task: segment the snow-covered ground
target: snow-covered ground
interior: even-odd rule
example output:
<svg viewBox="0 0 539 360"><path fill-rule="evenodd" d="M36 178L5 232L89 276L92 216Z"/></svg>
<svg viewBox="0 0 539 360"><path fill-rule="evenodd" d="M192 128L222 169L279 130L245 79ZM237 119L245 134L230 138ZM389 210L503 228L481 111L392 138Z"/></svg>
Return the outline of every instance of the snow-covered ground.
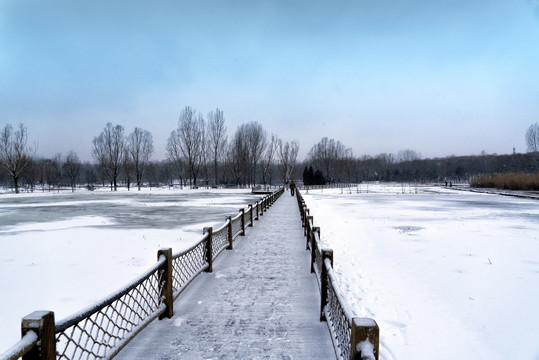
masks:
<svg viewBox="0 0 539 360"><path fill-rule="evenodd" d="M250 194L249 190L171 190L167 188L129 192L125 191L67 192L62 193L0 194L0 354L20 339L20 322L22 317L36 310L53 310L58 321L109 294L139 275L156 261L158 248L171 247L175 253L201 239L203 226L221 225L225 220L226 215L236 215L239 209L257 200L262 196Z"/></svg>
<svg viewBox="0 0 539 360"><path fill-rule="evenodd" d="M342 190L302 191L316 226L321 226L321 239L327 246L334 249L334 264L341 286L357 316L374 317L381 329L381 359L539 359L539 201L504 196L463 192L437 187L371 185Z"/></svg>

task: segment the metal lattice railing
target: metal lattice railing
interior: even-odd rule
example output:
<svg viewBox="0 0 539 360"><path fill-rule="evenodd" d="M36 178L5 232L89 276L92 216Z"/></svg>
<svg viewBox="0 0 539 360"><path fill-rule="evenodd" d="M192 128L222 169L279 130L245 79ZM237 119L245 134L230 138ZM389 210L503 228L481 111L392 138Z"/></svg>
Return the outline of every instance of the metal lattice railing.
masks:
<svg viewBox="0 0 539 360"><path fill-rule="evenodd" d="M129 334L136 335L137 329L160 315L165 309L161 298L162 282L164 259L160 259L153 267L128 287L115 293L89 308L56 324L57 359L97 359L114 356L130 339Z"/></svg>
<svg viewBox="0 0 539 360"><path fill-rule="evenodd" d="M229 246L228 233L228 226L229 220L227 220L224 225L217 229L213 231L213 240L212 255L214 259L225 249Z"/></svg>
<svg viewBox="0 0 539 360"><path fill-rule="evenodd" d="M173 282L172 286L175 300L183 290L194 278L208 267L208 263L206 259L206 251L207 241L201 241L188 250L179 253L173 256L173 262L172 266L173 270Z"/></svg>
<svg viewBox="0 0 539 360"><path fill-rule="evenodd" d="M233 218L231 218L232 230L232 238L234 239L241 233L242 233L241 223L241 219L242 215L240 212L238 215Z"/></svg>
<svg viewBox="0 0 539 360"><path fill-rule="evenodd" d="M346 305L340 301L338 292L340 291L329 259L326 259L323 266L325 266L328 272L327 291L327 303L324 310L333 341L336 353L339 356L343 359L349 359L350 357L351 323L353 316L347 308L345 308Z"/></svg>

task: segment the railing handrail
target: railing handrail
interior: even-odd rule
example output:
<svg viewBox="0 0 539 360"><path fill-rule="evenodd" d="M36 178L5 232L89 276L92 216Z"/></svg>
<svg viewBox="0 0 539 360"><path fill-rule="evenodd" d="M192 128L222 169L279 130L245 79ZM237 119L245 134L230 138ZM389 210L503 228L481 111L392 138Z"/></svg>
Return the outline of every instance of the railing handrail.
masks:
<svg viewBox="0 0 539 360"><path fill-rule="evenodd" d="M51 359L55 357L70 359L65 353L57 354L55 350L51 352L50 348L56 349L57 340L54 334L61 334L68 340L63 352L70 346L75 347L75 352L79 349L86 350L86 358L112 358L147 325L158 317L172 315L172 303L179 295L199 274L208 269L211 271L210 263L219 255L221 251L211 255L211 259L207 259L207 250L212 247L206 243L212 237L205 233L202 238L190 247L172 255L172 249L163 249L158 252L158 259L156 263L128 284L93 304L65 318L58 322L54 322L54 312L34 312L23 319L23 323L30 326L23 335L20 341L0 355L0 360L17 359L23 356L28 358ZM143 294L137 293L143 297L139 301L146 305L151 305L150 310L140 309L147 314L127 330L121 328L119 332L127 334L118 338L115 334L108 337L113 340L114 344L105 346L105 350L99 348L96 355L93 349L88 350L73 342L64 332L72 327L77 328L81 322L86 321L103 310L127 296L135 297L129 294L157 274L158 286L152 285L152 289L158 292L158 299L151 298L155 295L148 293ZM174 277L174 263L193 253L199 257L195 260L198 264L187 263L191 267L195 267L190 275L182 281ZM264 211L283 194L284 188L280 189L256 201L256 211ZM217 233L226 229L246 215L245 209L240 209L240 213L233 217L228 217L224 223L212 233ZM47 329L52 331L52 339L41 337L43 322L47 322ZM174 280L179 284L179 288L172 290L173 294L166 294L167 283L173 284ZM228 229L230 244L242 231L232 234ZM79 328L86 340L93 335L83 329ZM44 355L41 348L45 348L54 355ZM47 321L34 320L39 316L47 316ZM252 211L253 205L249 204L246 211ZM169 296L173 299L169 302L164 298ZM35 347L37 343L41 343L40 348ZM155 305L147 304L151 301ZM44 347L43 342L48 342ZM83 357L79 352L78 357Z"/></svg>
<svg viewBox="0 0 539 360"><path fill-rule="evenodd" d="M213 230L215 232L213 233L218 232L223 230L227 227L230 220L229 219L225 219L227 220L218 228Z"/></svg>
<svg viewBox="0 0 539 360"><path fill-rule="evenodd" d="M17 359L21 357L27 353L37 344L38 340L38 335L33 331L29 331L24 335L22 336L21 340L8 349L2 354L0 354L0 359L4 360L5 359Z"/></svg>
<svg viewBox="0 0 539 360"><path fill-rule="evenodd" d="M352 319L355 317L354 313L345 300L345 298L337 280L336 274L335 274L332 266L330 260L326 258L324 261L324 265L326 269L329 280L332 284L334 288L335 293L341 304L341 306L349 322L352 323Z"/></svg>

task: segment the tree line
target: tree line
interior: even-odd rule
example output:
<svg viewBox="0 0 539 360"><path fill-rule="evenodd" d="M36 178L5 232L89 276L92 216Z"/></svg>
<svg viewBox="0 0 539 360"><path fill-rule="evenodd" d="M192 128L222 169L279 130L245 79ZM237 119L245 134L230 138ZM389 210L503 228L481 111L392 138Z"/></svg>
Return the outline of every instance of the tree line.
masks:
<svg viewBox="0 0 539 360"><path fill-rule="evenodd" d="M181 186L221 186L225 185L248 186L259 184L287 183L291 180L303 180L305 185L347 182L383 181L420 182L469 181L472 177L487 174L512 172L529 173L539 171L539 127L537 123L531 125L525 135L528 152L523 154L501 155L483 153L471 156L454 156L432 159L422 159L420 154L410 149L402 150L396 154L384 153L374 156L354 156L352 150L337 140L324 137L311 148L306 159L298 164L299 141L284 141L274 134L269 134L259 122L251 122L239 125L232 137L228 137L223 111L219 109L211 110L206 116L187 105L180 113L176 129L172 130L166 145L167 159L159 161L151 160L154 150L151 132L137 127L127 135L123 126L107 123L102 132L93 138L92 156L96 162L81 162L75 152L70 151L64 156L58 154L51 158L36 157L38 146L27 144L28 132L23 123L15 128L8 123L0 134L0 163L6 171L0 174L0 183L13 187L16 193L21 185L32 191L37 188L46 191L68 186L74 190L77 185L83 184L91 188L96 185L109 186L114 191L119 186L131 187L134 183L140 191L141 186L156 186L166 184L177 184Z"/></svg>
<svg viewBox="0 0 539 360"><path fill-rule="evenodd" d="M71 151L65 156L59 154L47 159L36 156L38 146L28 146L28 129L21 123L15 130L11 124L7 124L0 135L0 163L7 171L0 175L0 181L6 185L10 183L18 194L20 185L33 191L37 188L50 190L68 185L74 190L77 184L85 184L90 187L98 184L110 186L112 191L123 185L130 189L134 183L139 190L144 185L178 184L182 187L188 185L195 187L202 185L207 186L229 185L250 186L256 184L271 184L278 179L285 183L291 180L297 163L299 144L297 140L285 141L274 134L269 134L258 121L240 125L229 141L223 111L217 108L205 116L188 105L180 113L176 129L172 130L166 145L167 159L159 161L152 160L154 149L152 133L137 127L128 135L122 125L107 123L102 132L93 138L92 156L95 161L82 163L75 152Z"/></svg>

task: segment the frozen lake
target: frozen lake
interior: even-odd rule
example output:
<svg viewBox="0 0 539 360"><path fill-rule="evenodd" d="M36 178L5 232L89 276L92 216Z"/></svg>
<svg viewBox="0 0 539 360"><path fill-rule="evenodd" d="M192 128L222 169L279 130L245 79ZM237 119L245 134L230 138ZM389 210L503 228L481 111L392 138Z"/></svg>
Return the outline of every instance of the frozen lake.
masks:
<svg viewBox="0 0 539 360"><path fill-rule="evenodd" d="M302 192L314 218L315 226L321 226L321 240L334 251L335 269L350 304L357 315L375 318L381 328L381 359L451 359L458 358L481 359L539 359L539 201L451 190L438 187L408 187L384 185L363 185L359 194L359 188L343 191L339 189Z"/></svg>
<svg viewBox="0 0 539 360"><path fill-rule="evenodd" d="M0 194L0 354L20 339L20 319L35 310L53 310L58 320L78 311L114 291L140 274L156 261L158 248L171 247L176 252L199 240L204 226L219 225L223 224L227 215L236 215L238 210L259 199L261 195L252 195L249 190L225 189L199 190L181 190L155 189L151 191L106 191L65 193Z"/></svg>

